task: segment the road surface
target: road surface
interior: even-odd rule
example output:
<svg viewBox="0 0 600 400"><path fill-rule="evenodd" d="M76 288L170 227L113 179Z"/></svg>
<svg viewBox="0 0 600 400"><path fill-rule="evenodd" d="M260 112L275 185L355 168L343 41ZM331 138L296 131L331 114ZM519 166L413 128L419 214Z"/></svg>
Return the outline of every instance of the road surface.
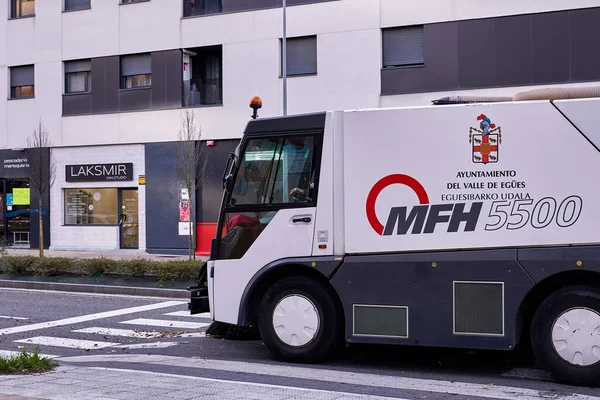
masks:
<svg viewBox="0 0 600 400"><path fill-rule="evenodd" d="M120 381L102 377L107 374L128 379L126 383L121 382L118 389L130 394L123 385L135 385L141 399L159 390L175 393L168 385L187 388L180 397L170 394L168 398L257 398L322 399L345 398L368 399L384 398L409 399L521 399L600 400L600 389L559 385L526 358L521 360L514 354L499 352L471 352L460 350L420 349L380 346L354 346L347 349L336 360L318 365L286 364L273 359L260 340L230 340L205 336L205 332L211 322L207 315L189 316L186 301L153 298L9 289L0 289L0 355L10 355L23 350L32 351L35 347L61 364L60 373L70 377L62 382L71 382L71 390L79 384L89 383L86 390L95 390L96 397L121 398L96 391L103 389L109 390ZM23 393L21 385L33 388L48 384L34 379L46 379L43 375L18 379L0 377L0 394ZM93 387L94 377L102 383L102 388Z"/></svg>

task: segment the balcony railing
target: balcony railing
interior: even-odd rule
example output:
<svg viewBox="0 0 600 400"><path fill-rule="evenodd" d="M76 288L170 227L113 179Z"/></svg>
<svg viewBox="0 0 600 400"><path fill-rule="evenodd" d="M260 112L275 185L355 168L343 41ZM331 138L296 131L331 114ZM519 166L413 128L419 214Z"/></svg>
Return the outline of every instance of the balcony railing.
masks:
<svg viewBox="0 0 600 400"><path fill-rule="evenodd" d="M210 105L218 105L222 104L222 82L218 79L203 80L199 79L194 79L192 80L184 81L184 106L187 98L189 101L189 106Z"/></svg>

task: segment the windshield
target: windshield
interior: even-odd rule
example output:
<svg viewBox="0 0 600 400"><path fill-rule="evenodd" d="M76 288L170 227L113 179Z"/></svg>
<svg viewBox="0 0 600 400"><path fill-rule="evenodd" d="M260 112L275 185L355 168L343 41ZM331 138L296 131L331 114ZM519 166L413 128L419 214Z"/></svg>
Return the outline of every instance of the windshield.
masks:
<svg viewBox="0 0 600 400"><path fill-rule="evenodd" d="M229 204L230 206L284 203L297 202L307 202L311 200L312 185L314 177L314 170L315 140L313 136L297 136L293 137L277 137L259 138L248 141L242 159L236 158L239 164Z"/></svg>

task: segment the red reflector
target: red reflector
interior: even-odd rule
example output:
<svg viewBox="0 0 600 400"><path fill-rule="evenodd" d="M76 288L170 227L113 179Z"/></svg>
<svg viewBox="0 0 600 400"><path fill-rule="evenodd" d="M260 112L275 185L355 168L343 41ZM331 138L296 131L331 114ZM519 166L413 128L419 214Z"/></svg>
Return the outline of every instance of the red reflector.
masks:
<svg viewBox="0 0 600 400"><path fill-rule="evenodd" d="M214 146L215 142L213 141L207 141L207 147L211 147Z"/></svg>

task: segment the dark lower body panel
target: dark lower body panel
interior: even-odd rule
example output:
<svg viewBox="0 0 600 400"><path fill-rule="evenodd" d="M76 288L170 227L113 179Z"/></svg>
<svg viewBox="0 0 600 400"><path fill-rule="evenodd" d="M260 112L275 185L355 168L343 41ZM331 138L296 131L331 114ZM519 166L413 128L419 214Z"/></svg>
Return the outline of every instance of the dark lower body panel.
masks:
<svg viewBox="0 0 600 400"><path fill-rule="evenodd" d="M349 343L370 343L511 350L518 344L520 331L519 314L528 295L539 283L557 274L579 271L600 272L600 246L578 246L577 247L514 249L348 256L330 280L342 302L346 319L346 338Z"/></svg>

